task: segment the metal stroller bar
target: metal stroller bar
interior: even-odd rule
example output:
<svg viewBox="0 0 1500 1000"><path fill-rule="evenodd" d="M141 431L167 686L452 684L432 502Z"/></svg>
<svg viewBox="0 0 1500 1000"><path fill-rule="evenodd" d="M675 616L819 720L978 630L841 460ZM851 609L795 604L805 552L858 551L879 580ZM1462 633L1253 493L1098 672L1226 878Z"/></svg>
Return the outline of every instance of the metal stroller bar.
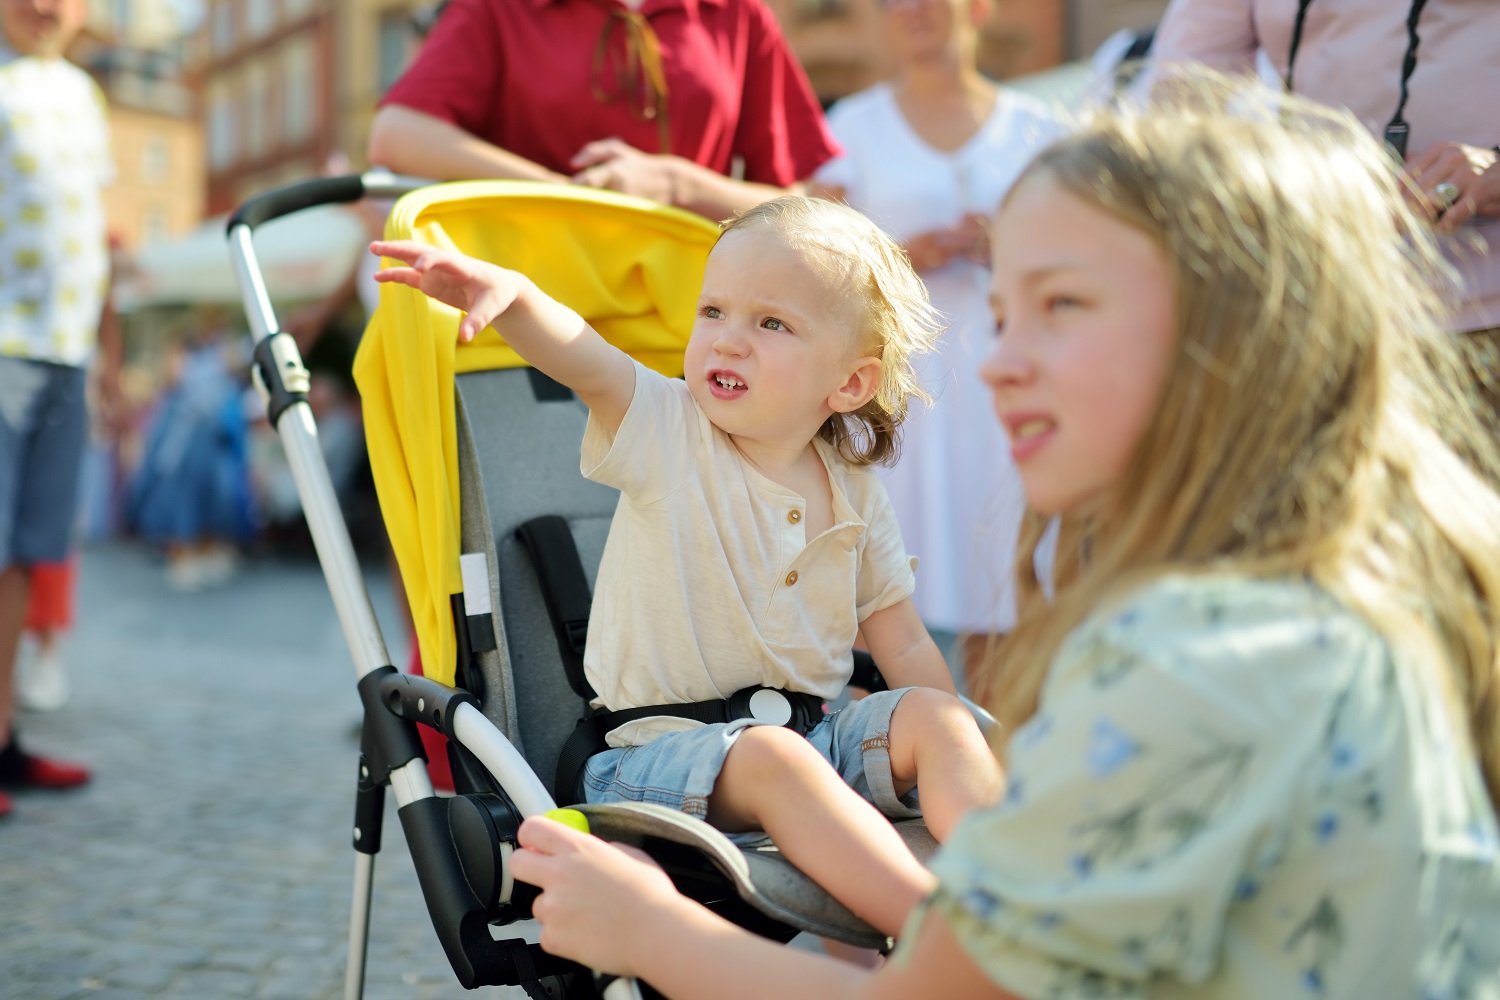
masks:
<svg viewBox="0 0 1500 1000"><path fill-rule="evenodd" d="M255 226L315 205L354 202L365 197L395 198L432 182L376 171L361 175L316 179L270 191L251 199L231 216L226 227L232 261L255 345L253 377L268 405L268 415L283 444L314 543L358 675L365 709L354 835L356 862L344 997L358 1000L363 994L375 854L379 849L385 784L391 785L423 887L436 920L451 964L476 986L495 969L476 967L475 942L474 913L459 859L449 838L444 808L435 798L412 718L424 716L381 700L399 693L391 681L423 679L403 678L392 668L318 442L317 429L305 396L311 384L294 340L280 329L257 262L252 239ZM455 703L451 718L426 719L467 747L500 779L522 817L554 808L551 797L514 747L472 704ZM450 692L430 680L419 686L434 703Z"/></svg>

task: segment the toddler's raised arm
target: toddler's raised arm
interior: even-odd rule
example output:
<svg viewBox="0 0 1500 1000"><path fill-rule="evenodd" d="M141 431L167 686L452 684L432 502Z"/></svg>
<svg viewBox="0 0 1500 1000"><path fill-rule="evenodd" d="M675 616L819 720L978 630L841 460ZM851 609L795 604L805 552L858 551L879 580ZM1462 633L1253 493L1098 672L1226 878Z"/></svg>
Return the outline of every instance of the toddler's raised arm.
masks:
<svg viewBox="0 0 1500 1000"><path fill-rule="evenodd" d="M411 241L376 241L369 246L372 253L401 261L407 266L386 268L375 275L377 281L402 283L466 313L459 326L459 338L467 342L488 326L493 327L529 364L572 389L612 434L617 430L634 394L635 370L631 358L602 339L576 312L546 295L525 275L450 250Z"/></svg>

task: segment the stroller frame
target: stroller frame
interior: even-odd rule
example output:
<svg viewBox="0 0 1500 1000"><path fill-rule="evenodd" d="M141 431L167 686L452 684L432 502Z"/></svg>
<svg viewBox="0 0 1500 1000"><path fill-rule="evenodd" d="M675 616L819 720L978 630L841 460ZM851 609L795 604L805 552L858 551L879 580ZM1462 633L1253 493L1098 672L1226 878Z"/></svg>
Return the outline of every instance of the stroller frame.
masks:
<svg viewBox="0 0 1500 1000"><path fill-rule="evenodd" d="M311 380L293 338L280 330L254 251L253 229L274 219L317 205L354 202L366 197L395 198L432 182L376 173L317 179L269 191L252 199L231 215L226 227L232 260L255 346L252 376L267 403L268 417L284 446L310 531L357 674L364 713L353 838L356 860L344 997L350 1000L363 996L375 855L380 849L385 789L391 787L436 930L461 982L470 988L497 977L518 986L555 966L561 971L567 966L524 941L492 942L484 920L474 927L475 900L446 822L444 802L435 795L413 719L420 719L467 749L497 778L519 819L555 808L556 803L508 739L475 706L472 695L395 671L362 580L355 552L318 444L316 426L306 399Z"/></svg>

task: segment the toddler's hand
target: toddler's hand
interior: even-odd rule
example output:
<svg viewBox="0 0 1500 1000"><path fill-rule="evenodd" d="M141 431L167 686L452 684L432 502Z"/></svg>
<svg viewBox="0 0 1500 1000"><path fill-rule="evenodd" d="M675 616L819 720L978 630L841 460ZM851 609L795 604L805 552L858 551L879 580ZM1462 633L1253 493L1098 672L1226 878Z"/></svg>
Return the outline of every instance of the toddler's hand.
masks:
<svg viewBox="0 0 1500 1000"><path fill-rule="evenodd" d="M396 282L418 289L428 296L467 313L459 325L459 340L467 342L498 318L514 303L526 280L522 275L453 251L411 241L375 241L370 246L370 251L378 256L394 258L409 266L383 269L375 274L378 282Z"/></svg>
<svg viewBox="0 0 1500 1000"><path fill-rule="evenodd" d="M652 911L660 906L694 905L678 894L668 877L646 855L634 849L612 844L548 819L530 817L519 828L520 847L511 860L514 877L542 889L532 908L542 927L540 942L548 953L572 959L597 970L623 976L637 975L634 963L639 954L632 930L653 925Z"/></svg>

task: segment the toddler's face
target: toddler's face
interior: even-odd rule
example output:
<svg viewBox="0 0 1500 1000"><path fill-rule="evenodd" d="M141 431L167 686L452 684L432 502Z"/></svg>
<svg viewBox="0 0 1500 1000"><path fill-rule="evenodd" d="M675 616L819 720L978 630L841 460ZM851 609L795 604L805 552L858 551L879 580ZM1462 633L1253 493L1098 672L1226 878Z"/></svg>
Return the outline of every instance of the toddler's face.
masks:
<svg viewBox="0 0 1500 1000"><path fill-rule="evenodd" d="M709 256L693 332L685 353L685 376L694 397L714 424L737 438L792 444L809 442L832 411L828 400L847 380L855 364L855 330L860 319L849 294L766 227L758 226L725 234Z"/></svg>
<svg viewBox="0 0 1500 1000"><path fill-rule="evenodd" d="M1164 253L1147 235L1068 192L1044 173L1026 179L1001 209L993 228L991 299L997 322L997 346L980 371L993 390L995 410L1005 429L1031 506L1046 514L1065 512L1100 496L1120 479L1159 403L1175 345L1175 308L1173 284Z"/></svg>
<svg viewBox="0 0 1500 1000"><path fill-rule="evenodd" d="M82 0L0 0L0 25L4 32L4 38L15 51L24 56L56 57L60 55L84 24L87 10Z"/></svg>

